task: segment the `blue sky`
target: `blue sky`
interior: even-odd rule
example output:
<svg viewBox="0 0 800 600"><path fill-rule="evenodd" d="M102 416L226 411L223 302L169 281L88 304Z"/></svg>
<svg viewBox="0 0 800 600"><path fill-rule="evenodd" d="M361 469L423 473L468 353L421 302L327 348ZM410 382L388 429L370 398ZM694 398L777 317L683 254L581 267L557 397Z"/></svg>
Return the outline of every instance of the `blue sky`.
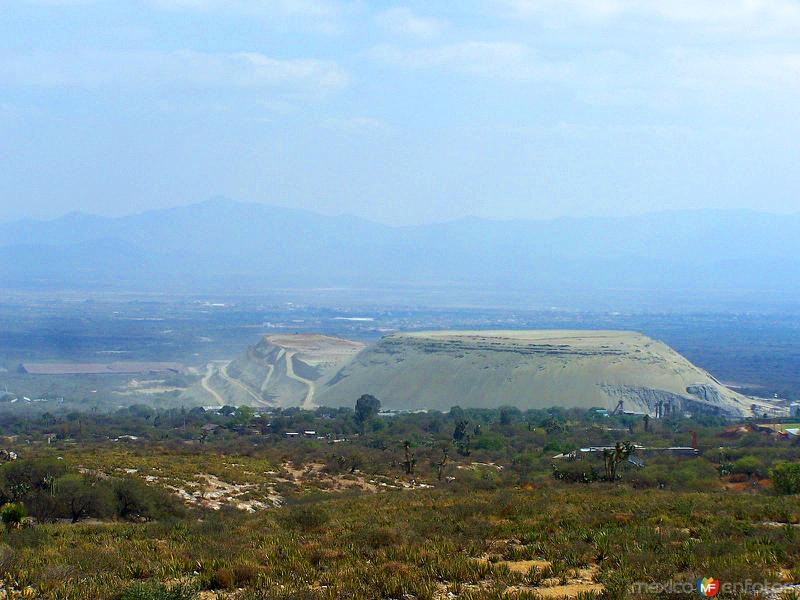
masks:
<svg viewBox="0 0 800 600"><path fill-rule="evenodd" d="M800 203L800 0L502 0L426 2L267 0L0 0L0 218L51 217L73 210L113 215L194 202L214 196L300 207L330 214L349 213L388 223L421 223L473 215L502 218L546 218L567 215L616 215L685 208L749 208L778 212L798 212Z"/></svg>

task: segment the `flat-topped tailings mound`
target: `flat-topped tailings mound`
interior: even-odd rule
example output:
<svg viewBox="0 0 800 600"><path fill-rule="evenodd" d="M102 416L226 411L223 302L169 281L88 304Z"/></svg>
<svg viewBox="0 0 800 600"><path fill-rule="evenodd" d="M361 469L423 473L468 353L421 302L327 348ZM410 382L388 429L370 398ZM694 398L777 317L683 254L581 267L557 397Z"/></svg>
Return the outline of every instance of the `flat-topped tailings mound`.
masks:
<svg viewBox="0 0 800 600"><path fill-rule="evenodd" d="M397 409L449 409L453 404L465 407L494 407L509 405L522 408L571 407L602 407L614 409L622 399L626 410L655 414L659 404L667 410L736 415L750 414L751 400L723 386L707 373L664 344L636 332L608 331L541 330L537 331L447 331L407 333L390 335L363 351L316 391L316 403L326 405L351 405L361 394L368 393L378 397L385 407Z"/></svg>

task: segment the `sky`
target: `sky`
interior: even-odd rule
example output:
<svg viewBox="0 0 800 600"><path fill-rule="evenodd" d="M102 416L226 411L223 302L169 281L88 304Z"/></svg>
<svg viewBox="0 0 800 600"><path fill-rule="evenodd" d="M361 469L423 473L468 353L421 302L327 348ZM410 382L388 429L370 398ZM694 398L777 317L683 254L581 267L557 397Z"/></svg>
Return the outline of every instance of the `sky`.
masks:
<svg viewBox="0 0 800 600"><path fill-rule="evenodd" d="M0 219L51 218L75 210L112 216L196 202L215 196L303 208L327 214L351 214L386 223L411 224L448 220L471 215L503 219L636 214L653 211L704 208L745 208L784 213L800 212L800 0L475 0L411 2L318 0L0 0Z"/></svg>

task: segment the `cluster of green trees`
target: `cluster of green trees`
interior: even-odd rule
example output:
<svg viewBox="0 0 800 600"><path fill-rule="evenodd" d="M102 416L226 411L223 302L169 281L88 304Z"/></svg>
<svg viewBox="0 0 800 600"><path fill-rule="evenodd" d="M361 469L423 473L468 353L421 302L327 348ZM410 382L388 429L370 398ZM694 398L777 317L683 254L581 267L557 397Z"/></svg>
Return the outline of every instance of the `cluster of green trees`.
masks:
<svg viewBox="0 0 800 600"><path fill-rule="evenodd" d="M6 524L19 523L28 514L39 522L46 522L67 519L74 523L87 518L114 518L128 520L150 520L170 514L177 514L182 510L176 501L162 489L150 486L140 479L131 477L99 477L71 470L60 460L52 458L38 458L11 462L0 467L0 505L4 505L0 516Z"/></svg>
<svg viewBox="0 0 800 600"><path fill-rule="evenodd" d="M783 462L776 465L770 471L770 475L772 479L774 488L781 494L800 494L800 462L788 463L790 462Z"/></svg>
<svg viewBox="0 0 800 600"><path fill-rule="evenodd" d="M62 439L102 443L125 434L138 437L136 444L158 444L167 452L208 452L207 446L228 454L258 454L277 462L289 459L298 464L315 461L325 463L331 472L354 474L357 470L378 474L392 472L444 480L459 462L494 463L504 466L501 474L461 469L457 475L460 483L480 472L479 486L503 478L526 484L552 475L565 481L623 480L637 486L688 490L704 489L710 478L730 483L752 482L754 488L760 486L778 464L800 462L800 443L755 431L728 431L732 424L718 417L672 418L646 421L640 417L628 415L605 416L601 411L557 408L523 411L509 406L492 409L464 409L456 405L447 412L435 412L383 415L379 399L364 394L350 407L321 407L310 411L299 408L257 410L247 407L227 406L216 412L199 408L160 411L138 404L107 414L44 414L24 419L0 415L0 426L7 432L38 438L55 435L55 445ZM598 456L579 465L561 461L554 470L552 456L586 446L610 446L626 440L645 446L689 446L694 431L698 434L700 457L693 459L670 456L641 455L645 467L630 465L624 444L609 457ZM284 436L284 432L316 431L313 437ZM81 475L83 488L92 477ZM1 501L15 501L8 493Z"/></svg>

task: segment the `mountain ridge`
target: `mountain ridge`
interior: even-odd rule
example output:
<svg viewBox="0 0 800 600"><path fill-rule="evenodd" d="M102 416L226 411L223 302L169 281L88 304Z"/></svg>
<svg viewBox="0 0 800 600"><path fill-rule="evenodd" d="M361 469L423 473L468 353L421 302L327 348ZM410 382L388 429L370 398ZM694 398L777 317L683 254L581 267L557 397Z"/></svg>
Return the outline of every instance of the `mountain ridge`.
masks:
<svg viewBox="0 0 800 600"><path fill-rule="evenodd" d="M189 291L204 293L235 289L256 293L281 288L341 287L355 289L414 286L433 289L536 292L545 298L578 290L597 297L638 293L666 299L672 294L715 301L793 298L800 290L800 214L783 215L746 210L667 211L627 217L564 217L547 220L494 220L471 217L426 225L391 226L348 215L327 216L300 209L241 202L218 198L192 205L147 211L122 217L103 217L78 212L47 221L26 219L0 224L0 275L6 288Z"/></svg>

